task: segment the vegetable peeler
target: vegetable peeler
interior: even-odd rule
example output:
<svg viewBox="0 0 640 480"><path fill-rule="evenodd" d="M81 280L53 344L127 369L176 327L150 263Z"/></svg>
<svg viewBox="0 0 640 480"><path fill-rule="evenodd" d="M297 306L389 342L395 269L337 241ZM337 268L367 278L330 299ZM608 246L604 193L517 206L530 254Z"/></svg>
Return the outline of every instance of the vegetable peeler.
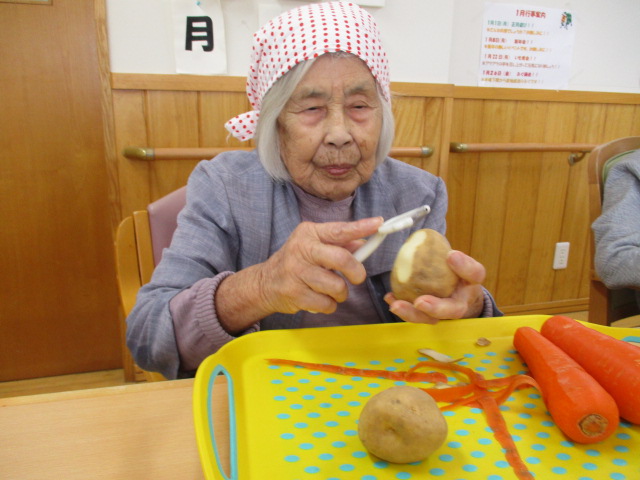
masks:
<svg viewBox="0 0 640 480"><path fill-rule="evenodd" d="M353 254L358 261L362 262L372 254L381 244L388 234L394 233L411 227L416 220L430 213L430 206L424 205L415 209L406 212L391 218L383 223L379 228L377 233L370 237L365 244Z"/></svg>

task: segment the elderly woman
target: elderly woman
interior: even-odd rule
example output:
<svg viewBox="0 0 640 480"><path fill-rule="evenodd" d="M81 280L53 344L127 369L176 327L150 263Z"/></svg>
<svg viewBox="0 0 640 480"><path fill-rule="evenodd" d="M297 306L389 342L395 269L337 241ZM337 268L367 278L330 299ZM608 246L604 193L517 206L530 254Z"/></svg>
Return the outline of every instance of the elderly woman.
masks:
<svg viewBox="0 0 640 480"><path fill-rule="evenodd" d="M373 18L354 4L336 2L302 6L279 16L255 34L252 61L247 81L248 96L254 110L230 120L226 126L238 139L256 138L257 152L231 151L199 164L188 181L186 206L180 214L171 247L165 251L150 283L140 289L137 304L128 318L128 346L140 367L162 373L169 378L192 375L202 360L233 339L257 330L346 325L400 321L434 323L441 319L500 315L491 297L481 286L485 273L483 266L461 252L452 252L447 261L462 280L450 298L420 297L413 304L395 299L390 292L390 271L399 248L413 230L429 227L444 233L447 196L443 181L429 173L387 157L395 133L390 102L388 65ZM388 218L428 203L432 211L409 230L393 234L362 264L352 254Z"/></svg>

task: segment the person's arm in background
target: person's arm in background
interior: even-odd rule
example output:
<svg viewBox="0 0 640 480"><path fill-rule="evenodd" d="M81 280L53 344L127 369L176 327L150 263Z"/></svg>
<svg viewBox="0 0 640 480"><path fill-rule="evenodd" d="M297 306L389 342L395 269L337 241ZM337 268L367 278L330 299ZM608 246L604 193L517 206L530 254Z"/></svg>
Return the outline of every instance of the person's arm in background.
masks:
<svg viewBox="0 0 640 480"><path fill-rule="evenodd" d="M604 188L604 197L601 216L594 222L592 226L595 237L596 252L594 261L596 271L607 287L611 289L633 287L640 288L640 149L633 153L629 154L610 170Z"/></svg>

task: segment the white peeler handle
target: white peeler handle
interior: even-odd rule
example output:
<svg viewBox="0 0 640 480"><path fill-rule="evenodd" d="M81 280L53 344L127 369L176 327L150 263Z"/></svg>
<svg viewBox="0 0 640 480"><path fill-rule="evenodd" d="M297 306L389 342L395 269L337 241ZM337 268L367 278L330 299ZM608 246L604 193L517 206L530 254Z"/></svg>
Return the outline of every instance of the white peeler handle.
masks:
<svg viewBox="0 0 640 480"><path fill-rule="evenodd" d="M372 254L381 244L388 234L403 230L412 226L417 219L426 215L430 212L430 208L427 204L417 208L396 216L386 221L379 227L378 232L369 238L366 243L355 252L354 256L358 261L362 262Z"/></svg>

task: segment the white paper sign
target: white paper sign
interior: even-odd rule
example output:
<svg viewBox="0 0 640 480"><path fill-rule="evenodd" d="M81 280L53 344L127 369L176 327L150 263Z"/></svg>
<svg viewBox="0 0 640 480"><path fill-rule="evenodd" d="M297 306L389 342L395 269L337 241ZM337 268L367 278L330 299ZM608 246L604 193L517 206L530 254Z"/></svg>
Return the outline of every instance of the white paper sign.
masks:
<svg viewBox="0 0 640 480"><path fill-rule="evenodd" d="M220 0L171 0L173 20L175 61L177 73L208 75L227 73L227 67L224 22Z"/></svg>
<svg viewBox="0 0 640 480"><path fill-rule="evenodd" d="M569 82L570 70L574 41L574 17L571 11L537 6L533 7L516 5L487 3L485 9L479 78L479 86L520 88L565 89Z"/></svg>

